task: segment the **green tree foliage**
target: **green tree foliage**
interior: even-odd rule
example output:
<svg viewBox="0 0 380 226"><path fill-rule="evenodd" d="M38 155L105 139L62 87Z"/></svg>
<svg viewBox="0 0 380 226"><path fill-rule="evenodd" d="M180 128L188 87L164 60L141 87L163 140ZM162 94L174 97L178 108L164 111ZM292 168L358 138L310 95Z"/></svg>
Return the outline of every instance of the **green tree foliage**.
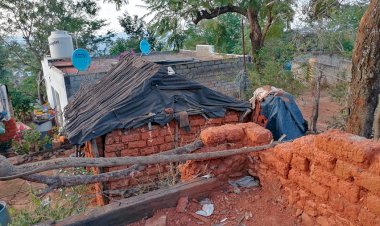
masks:
<svg viewBox="0 0 380 226"><path fill-rule="evenodd" d="M291 62L296 51L294 44L289 40L287 35L284 35L280 38L272 38L267 40L267 45L265 46L259 51L257 63L251 71L253 89L266 85L274 86L278 88L281 88L295 95L300 94L304 86L294 77L292 72L283 68L287 63Z"/></svg>
<svg viewBox="0 0 380 226"><path fill-rule="evenodd" d="M268 0L263 1L251 0L247 1L217 0L210 1L206 0L199 1L197 0L184 1L170 0L144 0L148 9L154 15L153 20L153 26L158 35L165 37L169 46L175 49L181 48L184 41L185 34L184 32L187 28L189 23L197 24L204 20L216 18L227 13L236 13L241 15L248 20L249 30L250 44L253 55L263 46L265 38L271 27L275 21L280 20L290 21L293 16L293 11L291 7L293 0L272 1Z"/></svg>
<svg viewBox="0 0 380 226"><path fill-rule="evenodd" d="M49 48L47 39L52 30L65 30L76 35L75 36L79 47L84 47L96 53L99 42L103 42L112 37L112 33L108 33L104 36L99 37L94 34L107 24L105 21L96 19L95 17L99 9L95 1L88 0L2 0L0 3L0 39L6 46L9 50L9 56L18 70L30 72L36 76L38 86L42 82L41 61L44 55L48 53Z"/></svg>
<svg viewBox="0 0 380 226"><path fill-rule="evenodd" d="M125 12L122 17L119 18L119 22L127 36L124 40L123 38L118 38L113 44L110 49L110 55L117 55L123 52L132 50L135 52L140 52L139 44L142 39L146 39L151 45L151 48L158 51L162 48L162 44L158 41L154 35L150 30L149 27L142 18L140 18L136 15L132 16Z"/></svg>
<svg viewBox="0 0 380 226"><path fill-rule="evenodd" d="M217 52L226 53L233 53L242 54L242 42L241 38L242 34L241 29L241 15L236 14L232 13L228 13L220 16L212 20L206 20L199 23L198 26L192 25L185 31L186 38L184 42L184 48L189 49L195 49L196 44L207 44L214 45Z"/></svg>
<svg viewBox="0 0 380 226"><path fill-rule="evenodd" d="M334 2L317 1L313 3L319 5L320 9L310 12L306 22L308 22L308 26L302 30L294 32L294 39L297 43L297 48L301 51L320 51L334 53L339 53L344 56L351 57L360 20L367 8L368 4L359 2L347 4L333 4L337 2ZM322 10L330 4L332 6L327 9Z"/></svg>

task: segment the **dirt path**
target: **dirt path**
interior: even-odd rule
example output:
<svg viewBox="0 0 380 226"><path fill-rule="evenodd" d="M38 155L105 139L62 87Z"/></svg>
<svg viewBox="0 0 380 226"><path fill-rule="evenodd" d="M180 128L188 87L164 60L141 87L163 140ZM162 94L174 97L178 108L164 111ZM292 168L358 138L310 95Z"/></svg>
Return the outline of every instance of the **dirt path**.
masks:
<svg viewBox="0 0 380 226"><path fill-rule="evenodd" d="M202 217L195 214L195 212L202 209L202 205L196 200L190 200L184 212L179 212L174 208L170 208L157 211L153 217L147 220L143 220L130 225L131 226L147 226L156 225L160 218L166 218L166 226L173 226L181 225L194 226L204 225L233 226L239 225L254 226L291 226L300 225L294 209L286 205L284 200L281 196L277 196L261 188L252 188L243 190L238 194L234 193L232 188L230 187L221 191L213 192L209 198L214 205L214 211L212 215L208 217Z"/></svg>

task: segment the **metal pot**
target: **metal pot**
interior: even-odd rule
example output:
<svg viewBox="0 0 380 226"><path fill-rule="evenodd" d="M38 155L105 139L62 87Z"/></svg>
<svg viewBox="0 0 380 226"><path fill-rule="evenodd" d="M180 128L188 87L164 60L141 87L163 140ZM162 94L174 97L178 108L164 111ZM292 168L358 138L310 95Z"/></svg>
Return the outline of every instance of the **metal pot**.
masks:
<svg viewBox="0 0 380 226"><path fill-rule="evenodd" d="M0 201L0 225L2 226L6 226L10 225L11 221L9 213L7 207L6 203L2 201Z"/></svg>

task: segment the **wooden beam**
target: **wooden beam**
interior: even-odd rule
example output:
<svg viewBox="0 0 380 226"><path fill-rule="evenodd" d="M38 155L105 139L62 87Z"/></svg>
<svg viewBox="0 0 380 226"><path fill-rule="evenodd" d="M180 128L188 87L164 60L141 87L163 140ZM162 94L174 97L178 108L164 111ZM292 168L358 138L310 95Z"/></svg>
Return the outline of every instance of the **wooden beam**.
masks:
<svg viewBox="0 0 380 226"><path fill-rule="evenodd" d="M120 200L96 209L87 214L76 215L57 222L46 222L39 225L72 226L99 225L111 225L120 226L135 222L147 217L151 217L156 210L166 208L175 207L179 198L183 196L188 196L189 199L196 198L203 198L208 196L210 192L221 187L221 182L215 178L205 179L207 178L197 178L188 182L183 182L167 188L164 188L141 195L125 199Z"/></svg>
<svg viewBox="0 0 380 226"><path fill-rule="evenodd" d="M105 187L107 187L106 182L99 182L95 184L96 198L97 204L101 206L105 206L104 205L109 203L109 201L107 197L103 195L103 191L108 189L105 189ZM90 145L90 152L92 152L94 158L98 158L100 157L99 154L98 145L97 147L96 139L92 139ZM104 173L104 167L94 167L94 174L97 175Z"/></svg>

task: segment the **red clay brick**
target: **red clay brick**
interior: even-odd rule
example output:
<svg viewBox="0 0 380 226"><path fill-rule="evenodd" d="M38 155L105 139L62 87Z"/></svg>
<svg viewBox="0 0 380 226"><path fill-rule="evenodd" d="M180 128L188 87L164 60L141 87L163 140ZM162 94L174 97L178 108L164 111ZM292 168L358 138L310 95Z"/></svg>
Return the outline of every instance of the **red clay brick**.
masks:
<svg viewBox="0 0 380 226"><path fill-rule="evenodd" d="M362 207L359 213L358 219L361 224L365 226L379 226L380 224L380 217L375 215L375 214L369 211Z"/></svg>
<svg viewBox="0 0 380 226"><path fill-rule="evenodd" d="M370 140L354 135L337 130L331 130L331 131L318 135L316 141L316 145L318 149L328 152L340 158L359 163L363 163L369 160L373 155L376 151L380 149L380 145Z"/></svg>
<svg viewBox="0 0 380 226"><path fill-rule="evenodd" d="M200 135L200 138L205 145L208 146L213 146L219 144L224 143L226 139L226 135L220 131L221 130L217 127L211 127L202 131Z"/></svg>
<svg viewBox="0 0 380 226"><path fill-rule="evenodd" d="M155 146L165 143L165 138L163 137L157 137L156 138L148 139L146 142L148 147L149 146Z"/></svg>
<svg viewBox="0 0 380 226"><path fill-rule="evenodd" d="M139 149L135 148L136 149L125 149L121 151L121 156L139 156L140 154Z"/></svg>
<svg viewBox="0 0 380 226"><path fill-rule="evenodd" d="M380 197L378 196L373 195L369 195L368 197L367 195L365 202L367 209L378 216L380 216Z"/></svg>
<svg viewBox="0 0 380 226"><path fill-rule="evenodd" d="M333 170L335 167L335 163L336 165L337 158L330 153L319 150L316 150L314 154L314 159L317 164L319 164L324 167L328 170Z"/></svg>
<svg viewBox="0 0 380 226"><path fill-rule="evenodd" d="M242 140L244 137L244 132L242 128L236 125L226 125L219 127L221 132L223 132L226 136L226 140L229 142L234 142Z"/></svg>
<svg viewBox="0 0 380 226"><path fill-rule="evenodd" d="M205 125L206 121L204 118L200 118L198 119L194 119L190 120L190 126L201 126Z"/></svg>
<svg viewBox="0 0 380 226"><path fill-rule="evenodd" d="M316 152L315 145L315 139L316 135L309 135L295 140L291 143L293 147L293 153L295 153L303 157L313 160L314 158L314 153Z"/></svg>
<svg viewBox="0 0 380 226"><path fill-rule="evenodd" d="M227 123L238 122L239 120L239 116L236 114L232 114L230 115L226 115L224 119L224 122Z"/></svg>
<svg viewBox="0 0 380 226"><path fill-rule="evenodd" d="M105 143L106 145L110 145L114 143L114 137L109 134L106 135Z"/></svg>
<svg viewBox="0 0 380 226"><path fill-rule="evenodd" d="M225 118L210 118L206 123L210 125L221 125L223 123L223 119Z"/></svg>
<svg viewBox="0 0 380 226"><path fill-rule="evenodd" d="M160 145L159 147L159 151L161 152L173 149L174 147L174 143L172 142L170 143L165 143Z"/></svg>
<svg viewBox="0 0 380 226"><path fill-rule="evenodd" d="M132 133L124 135L121 138L121 139L123 143L127 143L132 141L136 141L141 139L140 136L140 134L138 133Z"/></svg>
<svg viewBox="0 0 380 226"><path fill-rule="evenodd" d="M114 139L115 144L116 143L120 143L121 141L121 136L115 136Z"/></svg>
<svg viewBox="0 0 380 226"><path fill-rule="evenodd" d="M316 181L331 188L331 192L336 192L340 194L346 198L348 200L353 203L355 203L359 201L359 192L360 190L358 186L352 183L345 181L341 180L336 176L334 174L324 170L322 167L318 166L313 166L311 170L311 178Z"/></svg>
<svg viewBox="0 0 380 226"><path fill-rule="evenodd" d="M364 171L360 172L357 172L354 176L354 180L355 184L356 184L363 187L376 194L380 195L380 176L371 173L369 172Z"/></svg>
<svg viewBox="0 0 380 226"><path fill-rule="evenodd" d="M292 150L293 152L293 147L292 143L285 143L278 145L272 149L276 157L283 161L285 163L290 164L293 155Z"/></svg>
<svg viewBox="0 0 380 226"><path fill-rule="evenodd" d="M359 196L360 190L359 186L349 182L341 180L339 180L338 184L333 189L335 190L343 196L348 200L353 203L357 203L359 200Z"/></svg>
<svg viewBox="0 0 380 226"><path fill-rule="evenodd" d="M137 141L129 142L128 144L128 148L138 148L145 147L147 144L145 140L139 140L141 141Z"/></svg>
<svg viewBox="0 0 380 226"><path fill-rule="evenodd" d="M193 142L196 138L195 134L186 134L188 135L184 135L180 136L180 140L182 144L187 144Z"/></svg>
<svg viewBox="0 0 380 226"><path fill-rule="evenodd" d="M113 144L111 145L106 145L105 148L105 152L112 152L119 151L123 149L124 149L124 144Z"/></svg>
<svg viewBox="0 0 380 226"><path fill-rule="evenodd" d="M351 220L356 220L359 214L360 208L360 206L351 203L343 197L342 197L338 195L333 195L333 193L330 197L329 204L332 208L333 210L338 212L346 218L350 219Z"/></svg>
<svg viewBox="0 0 380 226"><path fill-rule="evenodd" d="M354 173L359 170L358 169L358 168L351 164L341 160L337 160L335 170L335 174L339 177L345 180L352 178Z"/></svg>
<svg viewBox="0 0 380 226"><path fill-rule="evenodd" d="M151 139L159 136L160 134L160 129L156 129L154 130L149 131L145 132L142 132L141 135L141 139L144 140Z"/></svg>
<svg viewBox="0 0 380 226"><path fill-rule="evenodd" d="M165 142L174 142L174 136L166 135L165 138Z"/></svg>
<svg viewBox="0 0 380 226"><path fill-rule="evenodd" d="M158 147L154 146L150 147L141 148L139 151L140 151L140 155L144 156L153 154L158 152Z"/></svg>
<svg viewBox="0 0 380 226"><path fill-rule="evenodd" d="M258 125L255 125L251 124L252 126L247 127L244 129L247 140L247 145L249 146L253 146L262 145L270 143L272 139L272 135L270 131Z"/></svg>
<svg viewBox="0 0 380 226"><path fill-rule="evenodd" d="M301 186L304 187L310 191L310 192L319 197L323 200L328 200L329 194L329 190L324 186L317 183L310 179L307 175L293 169L292 168L289 172L288 178L291 180L292 180Z"/></svg>
<svg viewBox="0 0 380 226"><path fill-rule="evenodd" d="M374 156L373 160L369 168L369 171L375 174L380 176L380 153L376 154L376 156Z"/></svg>
<svg viewBox="0 0 380 226"><path fill-rule="evenodd" d="M307 159L297 154L294 154L292 158L291 163L292 168L298 169L298 170L306 172L309 171L310 163L311 162Z"/></svg>

